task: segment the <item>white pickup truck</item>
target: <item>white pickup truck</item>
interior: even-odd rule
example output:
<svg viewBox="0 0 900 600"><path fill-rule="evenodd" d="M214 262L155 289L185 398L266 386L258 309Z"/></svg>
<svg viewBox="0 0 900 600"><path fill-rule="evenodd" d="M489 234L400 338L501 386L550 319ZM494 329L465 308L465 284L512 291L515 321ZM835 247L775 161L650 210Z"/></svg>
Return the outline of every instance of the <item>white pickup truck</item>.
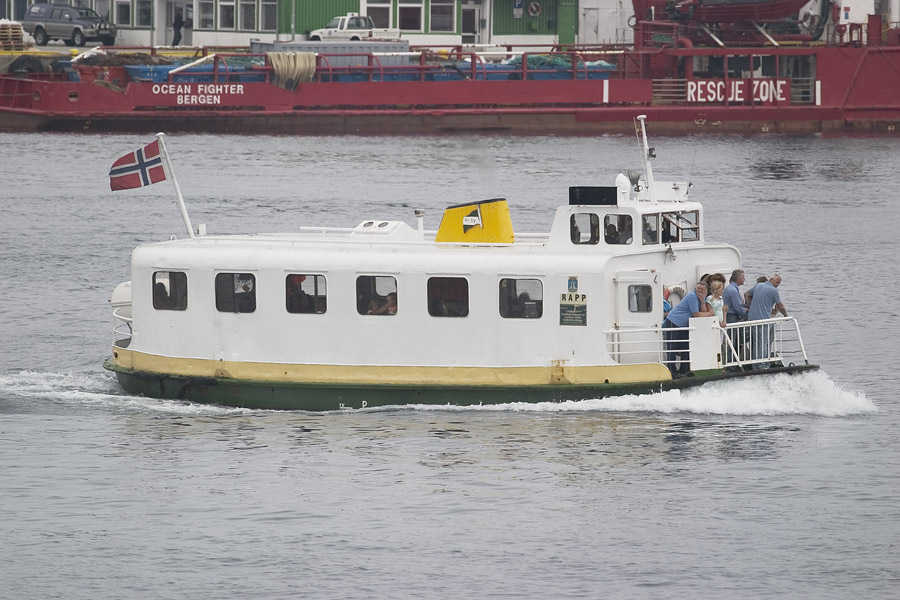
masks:
<svg viewBox="0 0 900 600"><path fill-rule="evenodd" d="M344 16L333 18L324 28L311 31L308 36L308 41L318 41L341 40L357 41L373 39L400 39L400 31L396 29L375 28L372 19L367 16L361 16L352 12Z"/></svg>

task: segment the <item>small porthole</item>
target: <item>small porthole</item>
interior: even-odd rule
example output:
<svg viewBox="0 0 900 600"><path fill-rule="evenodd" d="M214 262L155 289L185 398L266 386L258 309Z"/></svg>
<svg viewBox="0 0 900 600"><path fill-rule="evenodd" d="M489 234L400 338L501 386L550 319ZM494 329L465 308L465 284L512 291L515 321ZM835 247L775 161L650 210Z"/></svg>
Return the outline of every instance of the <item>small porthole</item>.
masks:
<svg viewBox="0 0 900 600"><path fill-rule="evenodd" d="M68 95L68 100L73 103L78 102L79 100L79 95L77 91L70 91Z"/></svg>
<svg viewBox="0 0 900 600"><path fill-rule="evenodd" d="M36 101L40 101L41 97L40 91L37 90L33 92L33 99Z"/></svg>
<svg viewBox="0 0 900 600"><path fill-rule="evenodd" d="M388 226L389 223L385 221L386 222L383 222L379 223L378 227L380 228L384 228L384 227Z"/></svg>

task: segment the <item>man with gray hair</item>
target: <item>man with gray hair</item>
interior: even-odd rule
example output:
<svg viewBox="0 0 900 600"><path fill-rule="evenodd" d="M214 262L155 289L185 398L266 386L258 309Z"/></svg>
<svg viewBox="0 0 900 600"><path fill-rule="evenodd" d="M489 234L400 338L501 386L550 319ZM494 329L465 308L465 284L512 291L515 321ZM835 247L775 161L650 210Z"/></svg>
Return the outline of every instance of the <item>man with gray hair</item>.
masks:
<svg viewBox="0 0 900 600"><path fill-rule="evenodd" d="M723 301L727 308L726 316L726 323L732 323L748 320L748 313L742 302L740 287L745 282L745 275L743 269L736 269L731 274L730 281L723 294ZM739 330L733 330L729 332L730 343L738 353L740 360L744 360L746 356L744 349L744 344L746 337L743 331ZM727 354L731 354L730 348Z"/></svg>
<svg viewBox="0 0 900 600"><path fill-rule="evenodd" d="M748 313L750 321L769 319L779 311L786 317L788 316L777 289L783 278L776 272L765 282L758 283L754 288L751 303ZM752 328L751 334L753 350L752 355L753 359L769 358L771 338L774 333L773 324L763 324ZM769 362L763 362L752 365L754 369L764 369L769 368Z"/></svg>

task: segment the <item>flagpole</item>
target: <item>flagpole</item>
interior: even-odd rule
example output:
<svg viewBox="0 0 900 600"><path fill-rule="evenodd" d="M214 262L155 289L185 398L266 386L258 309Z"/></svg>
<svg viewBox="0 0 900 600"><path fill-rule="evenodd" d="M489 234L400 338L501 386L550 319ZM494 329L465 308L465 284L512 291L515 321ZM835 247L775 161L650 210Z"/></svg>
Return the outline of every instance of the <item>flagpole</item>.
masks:
<svg viewBox="0 0 900 600"><path fill-rule="evenodd" d="M191 223L188 215L186 209L181 192L174 173L164 140L165 133L161 132L156 134L159 143L161 154L165 162L167 171L173 183L177 197L177 201L182 217L190 238L194 239L195 237Z"/></svg>

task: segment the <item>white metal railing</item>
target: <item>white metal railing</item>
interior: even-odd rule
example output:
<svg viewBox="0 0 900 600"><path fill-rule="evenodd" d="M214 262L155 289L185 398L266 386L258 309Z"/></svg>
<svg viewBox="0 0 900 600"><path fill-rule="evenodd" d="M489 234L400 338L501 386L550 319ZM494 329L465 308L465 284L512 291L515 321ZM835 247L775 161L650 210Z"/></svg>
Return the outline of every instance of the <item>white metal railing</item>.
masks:
<svg viewBox="0 0 900 600"><path fill-rule="evenodd" d="M126 308L121 306L113 309L113 317L119 321L113 326L113 331L115 335L116 344L126 346L132 337L132 326L133 318L125 316L119 312Z"/></svg>
<svg viewBox="0 0 900 600"><path fill-rule="evenodd" d="M613 360L621 364L658 363L667 366L677 363L676 353L689 358L692 368L696 368L701 356L713 356L712 362L704 361L703 368L751 367L756 364L775 366L791 366L795 364L809 364L798 325L793 316L728 324L724 329L714 324L718 336L703 336L703 328L692 326L681 328L621 328L605 330L605 335L607 350ZM667 339L666 333L688 332L687 347L681 349L682 340ZM709 348L710 343L716 347Z"/></svg>

